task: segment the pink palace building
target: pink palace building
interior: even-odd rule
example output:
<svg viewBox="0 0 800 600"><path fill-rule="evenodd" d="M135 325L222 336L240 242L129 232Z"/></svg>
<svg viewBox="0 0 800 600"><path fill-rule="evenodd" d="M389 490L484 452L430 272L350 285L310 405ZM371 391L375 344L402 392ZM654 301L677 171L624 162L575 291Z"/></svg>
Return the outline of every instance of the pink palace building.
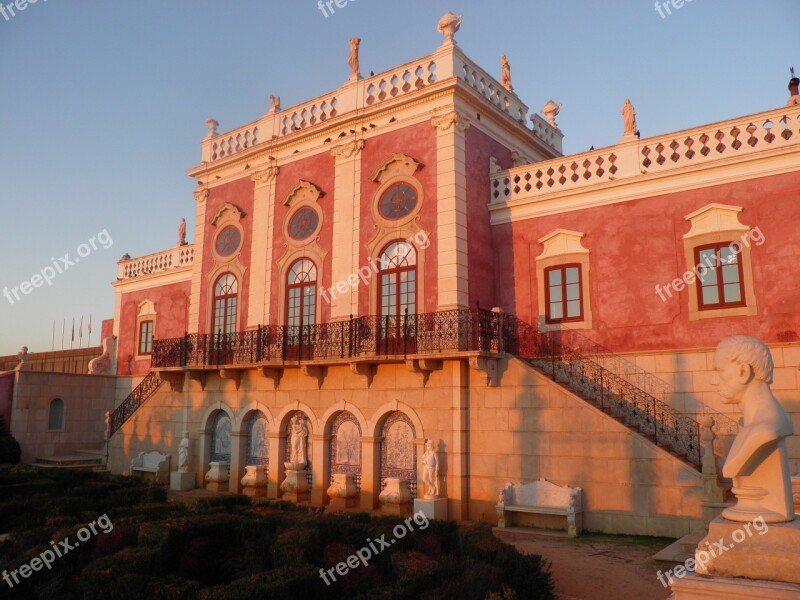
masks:
<svg viewBox="0 0 800 600"><path fill-rule="evenodd" d="M252 122L223 133L211 118L198 164L187 172L197 181L193 235L167 250L118 262L114 323L107 323L106 353L92 367L109 391L88 413L97 448L107 448L110 471L138 473L144 452L164 454L154 469L178 487L202 487L347 509L401 513L423 496L425 440L432 440L438 462L437 491L450 519L498 522L498 496L507 483L548 482L581 490L579 507L587 530L679 537L698 529L719 512L731 493L718 471L742 416L720 400L713 377L712 350L722 338L735 333L754 335L768 343L775 361L773 390L800 432L800 236L800 95L792 78L788 106L784 95L764 112L650 137L640 137L632 104L625 103L619 138L608 146L564 157L554 101L535 114L513 91L507 61L498 79L469 59L454 39L461 20L448 13L438 25L444 41L433 53L369 77L360 74L358 44L351 41L350 78L338 89L286 109L273 97L269 111ZM787 447L794 471L800 460L800 441L795 435ZM17 404L34 375L18 373Z"/></svg>

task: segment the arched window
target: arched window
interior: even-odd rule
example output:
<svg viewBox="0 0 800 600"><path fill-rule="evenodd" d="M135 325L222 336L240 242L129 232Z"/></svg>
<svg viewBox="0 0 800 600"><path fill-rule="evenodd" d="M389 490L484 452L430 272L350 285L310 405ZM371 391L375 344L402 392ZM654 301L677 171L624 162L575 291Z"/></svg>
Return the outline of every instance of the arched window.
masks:
<svg viewBox="0 0 800 600"><path fill-rule="evenodd" d="M213 334L230 334L236 332L237 322L237 304L238 282L235 276L230 273L225 273L218 278L214 288L213 308L214 312L213 321Z"/></svg>
<svg viewBox="0 0 800 600"><path fill-rule="evenodd" d="M286 324L292 328L301 325L315 325L316 318L317 269L313 262L305 258L297 261L291 267L287 276L287 301Z"/></svg>
<svg viewBox="0 0 800 600"><path fill-rule="evenodd" d="M381 316L399 317L404 315L407 308L409 315L416 314L416 295L417 255L416 250L412 244L406 241L396 241L389 244L380 257L380 294L379 298L380 312Z"/></svg>
<svg viewBox="0 0 800 600"><path fill-rule="evenodd" d="M48 430L64 430L64 405L63 400L56 398L51 401L49 411Z"/></svg>

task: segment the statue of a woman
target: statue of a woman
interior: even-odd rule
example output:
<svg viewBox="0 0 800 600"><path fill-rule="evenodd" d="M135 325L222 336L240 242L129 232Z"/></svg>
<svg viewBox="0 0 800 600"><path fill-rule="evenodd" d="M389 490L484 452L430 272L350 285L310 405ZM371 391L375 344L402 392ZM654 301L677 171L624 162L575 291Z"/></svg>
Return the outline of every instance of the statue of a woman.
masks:
<svg viewBox="0 0 800 600"><path fill-rule="evenodd" d="M307 462L306 447L306 440L308 436L308 430L306 426L302 415L297 414L290 420L290 462L303 465Z"/></svg>
<svg viewBox="0 0 800 600"><path fill-rule="evenodd" d="M183 473L188 472L189 454L189 440L188 433L184 432L182 440L179 446L179 450L178 471Z"/></svg>
<svg viewBox="0 0 800 600"><path fill-rule="evenodd" d="M628 136L631 135L635 135L637 131L636 116L635 110L629 99L626 99L621 112L624 122L624 135Z"/></svg>
<svg viewBox="0 0 800 600"><path fill-rule="evenodd" d="M360 73L359 52L359 46L362 38L352 38L349 40L350 46L350 52L348 60L348 64L351 69L351 78L356 79L361 77Z"/></svg>
<svg viewBox="0 0 800 600"><path fill-rule="evenodd" d="M433 440L429 439L425 443L425 451L422 458L423 466L423 482L426 486L424 495L428 498L433 498L437 497L439 493L438 476L439 463L437 454L434 448L434 444Z"/></svg>
<svg viewBox="0 0 800 600"><path fill-rule="evenodd" d="M182 246L187 244L186 239L186 221L183 217L179 226L179 230L178 232L179 236L178 245Z"/></svg>
<svg viewBox="0 0 800 600"><path fill-rule="evenodd" d="M511 74L510 65L507 57L504 53L501 57L501 68L502 72L501 77L501 85L509 91L513 91L513 87L511 81Z"/></svg>

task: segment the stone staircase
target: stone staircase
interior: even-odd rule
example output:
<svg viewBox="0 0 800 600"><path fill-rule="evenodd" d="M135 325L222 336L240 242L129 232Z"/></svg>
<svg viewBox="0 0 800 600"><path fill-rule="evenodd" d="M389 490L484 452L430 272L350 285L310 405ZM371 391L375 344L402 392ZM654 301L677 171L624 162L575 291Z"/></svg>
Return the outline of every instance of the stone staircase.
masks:
<svg viewBox="0 0 800 600"><path fill-rule="evenodd" d="M76 450L74 454L48 457L37 457L34 462L28 465L32 467L45 470L50 469L58 469L89 470L97 472L107 472L107 457L105 446L99 448L93 449Z"/></svg>

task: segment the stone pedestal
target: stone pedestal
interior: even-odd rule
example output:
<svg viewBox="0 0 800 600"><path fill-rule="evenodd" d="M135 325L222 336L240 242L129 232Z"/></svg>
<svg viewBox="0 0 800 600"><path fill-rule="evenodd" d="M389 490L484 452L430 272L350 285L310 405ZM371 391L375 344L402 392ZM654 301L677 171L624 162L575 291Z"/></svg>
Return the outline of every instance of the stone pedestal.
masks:
<svg viewBox="0 0 800 600"><path fill-rule="evenodd" d="M672 595L670 600L797 600L800 596L800 585L779 582L738 578L700 576L693 573L689 573L681 579L675 579L671 587Z"/></svg>
<svg viewBox="0 0 800 600"><path fill-rule="evenodd" d="M251 497L266 497L268 488L268 480L267 467L260 465L250 465L245 467L245 474L240 482L242 486L242 494Z"/></svg>
<svg viewBox="0 0 800 600"><path fill-rule="evenodd" d="M230 473L230 464L227 462L219 462L215 461L210 463L210 467L205 477L206 485L206 489L217 492L228 491L229 487Z"/></svg>
<svg viewBox="0 0 800 600"><path fill-rule="evenodd" d="M294 470L286 469L286 479L281 484L280 489L284 492L281 499L297 503L306 502L309 500L309 488L307 480L307 473L306 469L300 470Z"/></svg>
<svg viewBox="0 0 800 600"><path fill-rule="evenodd" d="M380 493L379 498L381 505L381 511L387 514L396 515L405 515L410 513L412 508L411 501L411 494L408 485L408 480L395 478L386 478L384 490Z"/></svg>
<svg viewBox="0 0 800 600"><path fill-rule="evenodd" d="M332 510L342 510L348 508L352 508L358 505L357 491L353 476L348 474L334 474L332 483L327 490L327 494L330 498L329 507Z"/></svg>
<svg viewBox="0 0 800 600"><path fill-rule="evenodd" d="M708 575L719 577L744 578L800 584L800 521L766 524L762 522L748 523L730 522L721 517L717 517L710 523L708 535L699 543L695 556L697 563L696 572L700 575ZM719 544L721 540L726 548L723 552Z"/></svg>
<svg viewBox="0 0 800 600"><path fill-rule="evenodd" d="M435 519L442 520L446 520L448 515L447 504L447 498L431 498L425 497L421 499L415 499L413 505L415 514L421 512L429 520Z"/></svg>
<svg viewBox="0 0 800 600"><path fill-rule="evenodd" d="M191 490L195 488L196 480L196 476L194 472L181 472L177 471L170 474L170 489L174 490L183 491Z"/></svg>

